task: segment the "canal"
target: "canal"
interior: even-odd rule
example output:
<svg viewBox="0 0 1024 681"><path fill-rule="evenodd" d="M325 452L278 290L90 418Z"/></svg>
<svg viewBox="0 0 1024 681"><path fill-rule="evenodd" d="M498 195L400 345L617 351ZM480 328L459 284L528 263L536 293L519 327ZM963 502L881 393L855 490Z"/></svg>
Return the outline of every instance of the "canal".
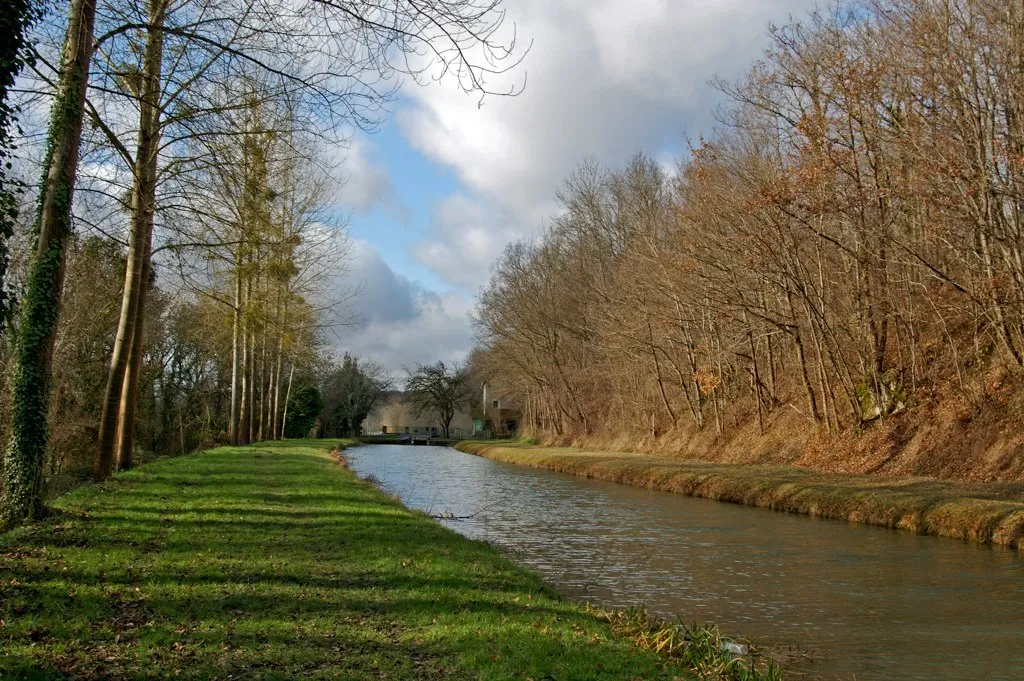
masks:
<svg viewBox="0 0 1024 681"><path fill-rule="evenodd" d="M537 572L566 595L613 607L644 606L662 616L718 624L725 633L740 635L786 653L788 677L851 680L1024 680L1024 560L1014 551L715 502L497 462L441 447L372 445L346 451L354 470L364 478L371 476L410 507L458 519L440 521L466 536L489 541Z"/></svg>

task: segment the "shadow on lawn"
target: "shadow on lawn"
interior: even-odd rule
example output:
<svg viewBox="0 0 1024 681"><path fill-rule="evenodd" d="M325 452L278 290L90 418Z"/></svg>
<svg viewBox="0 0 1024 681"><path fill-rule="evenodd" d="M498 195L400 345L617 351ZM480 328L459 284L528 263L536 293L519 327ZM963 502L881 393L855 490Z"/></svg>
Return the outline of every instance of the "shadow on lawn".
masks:
<svg viewBox="0 0 1024 681"><path fill-rule="evenodd" d="M489 547L457 536L356 481L308 443L288 442L270 446L216 450L196 456L158 462L103 485L82 489L61 500L62 515L0 537L0 659L0 679L226 678L241 679L442 679L596 679L672 677L659 658L636 651L623 641L606 642L607 629L579 608L551 597L536 578L514 567Z"/></svg>

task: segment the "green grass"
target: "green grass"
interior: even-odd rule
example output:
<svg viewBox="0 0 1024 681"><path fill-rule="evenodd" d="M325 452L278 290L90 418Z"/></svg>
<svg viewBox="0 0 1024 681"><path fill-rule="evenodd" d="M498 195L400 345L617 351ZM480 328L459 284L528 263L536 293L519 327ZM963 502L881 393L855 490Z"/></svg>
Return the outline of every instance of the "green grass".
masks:
<svg viewBox="0 0 1024 681"><path fill-rule="evenodd" d="M290 441L243 448L222 448L191 456L162 460L60 497L54 518L0 535L0 679L501 679L563 681L590 679L672 679L681 670L666 658L638 648L597 615L548 591L536 575L515 566L489 545L464 538L407 509L337 465L319 442Z"/></svg>
<svg viewBox="0 0 1024 681"><path fill-rule="evenodd" d="M534 446L519 440L480 442L468 441L457 444L459 450L497 460L643 487L821 517L1008 546L1024 550L1024 483L961 483L922 478L899 478L865 475L826 474L790 466L713 463L639 454L588 451L570 448Z"/></svg>

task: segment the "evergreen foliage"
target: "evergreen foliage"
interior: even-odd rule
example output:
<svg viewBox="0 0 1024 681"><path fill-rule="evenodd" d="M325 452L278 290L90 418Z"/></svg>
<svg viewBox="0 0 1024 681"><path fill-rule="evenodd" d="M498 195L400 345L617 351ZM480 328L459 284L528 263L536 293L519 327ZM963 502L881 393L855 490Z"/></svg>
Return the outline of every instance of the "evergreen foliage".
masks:
<svg viewBox="0 0 1024 681"><path fill-rule="evenodd" d="M330 372L324 381L324 410L321 418L322 428L319 435L327 437L355 437L360 435L360 425L380 400L389 384L382 369L373 363L364 361L345 352L342 362Z"/></svg>
<svg viewBox="0 0 1024 681"><path fill-rule="evenodd" d="M315 386L306 386L296 391L290 398L288 404L288 418L284 437L293 438L303 437L310 431L325 406L320 392Z"/></svg>
<svg viewBox="0 0 1024 681"><path fill-rule="evenodd" d="M13 303L7 288L7 271L10 259L9 244L18 216L18 196L23 190L22 183L10 176L13 153L16 147L14 137L19 131L17 125L17 109L10 99L10 93L18 76L24 67L33 64L34 54L30 48L29 39L30 27L42 16L43 6L41 2L34 3L30 0L5 0L0 6L0 58L0 333L5 329L10 319Z"/></svg>

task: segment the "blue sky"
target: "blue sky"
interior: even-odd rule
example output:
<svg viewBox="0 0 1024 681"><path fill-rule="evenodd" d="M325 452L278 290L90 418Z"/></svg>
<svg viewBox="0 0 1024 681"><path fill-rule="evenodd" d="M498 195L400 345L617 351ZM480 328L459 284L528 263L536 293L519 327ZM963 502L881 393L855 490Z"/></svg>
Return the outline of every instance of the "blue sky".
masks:
<svg viewBox="0 0 1024 681"><path fill-rule="evenodd" d="M509 83L527 82L525 91L515 98L489 97L478 107L479 97L462 93L448 83L406 84L385 125L375 135L356 134L342 166L350 178L340 197L351 216L349 227L354 243L350 282L362 290L353 307L363 322L337 338L339 349L372 356L395 370L421 362L463 359L474 343L468 317L477 289L486 282L490 265L509 241L531 236L557 208L552 198L565 175L588 158L615 168L640 151L671 164L691 140L715 127L714 110L724 99L708 82L717 75L733 81L742 76L768 45L767 25L802 16L814 5L813 0L505 0L508 25L534 42L521 68L509 76Z"/></svg>
<svg viewBox="0 0 1024 681"><path fill-rule="evenodd" d="M366 209L354 211L349 220L349 231L354 238L367 242L377 248L388 265L396 272L435 290L446 290L450 287L412 257L413 244L427 238L430 225L430 208L446 196L460 190L460 183L452 170L427 158L409 146L394 121L390 120L371 139L376 155L375 161L386 171L392 190L389 196L382 197Z"/></svg>

